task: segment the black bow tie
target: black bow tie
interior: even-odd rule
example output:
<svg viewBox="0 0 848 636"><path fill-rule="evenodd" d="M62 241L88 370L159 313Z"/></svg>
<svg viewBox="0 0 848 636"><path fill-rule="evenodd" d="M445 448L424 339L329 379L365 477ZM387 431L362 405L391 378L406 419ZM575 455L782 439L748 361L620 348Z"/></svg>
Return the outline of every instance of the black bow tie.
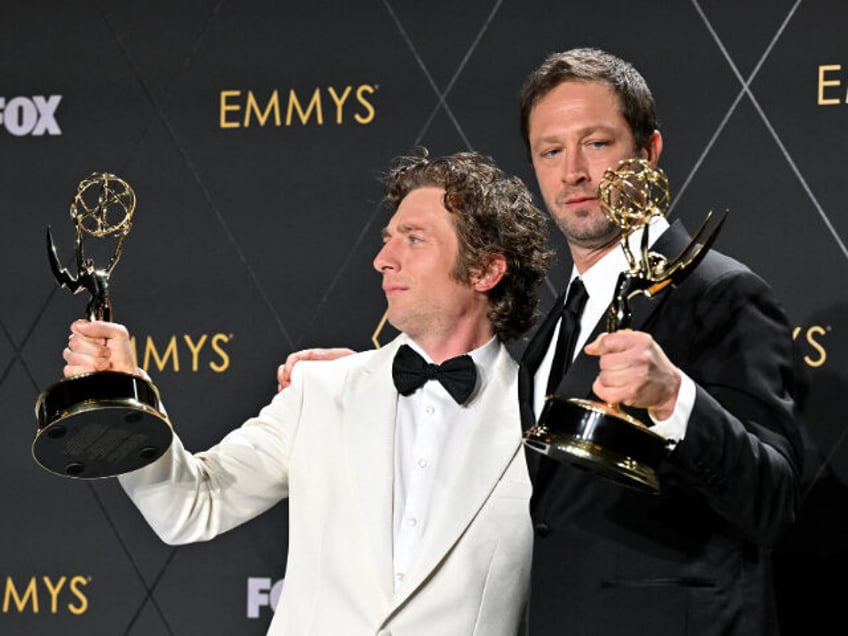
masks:
<svg viewBox="0 0 848 636"><path fill-rule="evenodd" d="M396 354L393 364L392 372L395 385L401 395L409 395L429 380L437 379L458 404L463 404L469 397L473 391L476 380L476 368L470 356L466 354L446 361L440 365L429 363L408 345L402 345Z"/></svg>

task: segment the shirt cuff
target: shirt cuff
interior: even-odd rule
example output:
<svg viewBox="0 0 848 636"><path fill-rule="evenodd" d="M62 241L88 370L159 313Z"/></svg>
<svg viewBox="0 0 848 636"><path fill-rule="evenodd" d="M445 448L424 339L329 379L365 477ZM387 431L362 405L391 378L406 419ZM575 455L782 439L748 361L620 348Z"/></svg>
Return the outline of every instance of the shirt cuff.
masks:
<svg viewBox="0 0 848 636"><path fill-rule="evenodd" d="M651 430L669 441L669 451L684 438L693 408L696 395L696 390L694 381L681 371L681 383L673 413L668 419L660 420L651 417L654 424Z"/></svg>

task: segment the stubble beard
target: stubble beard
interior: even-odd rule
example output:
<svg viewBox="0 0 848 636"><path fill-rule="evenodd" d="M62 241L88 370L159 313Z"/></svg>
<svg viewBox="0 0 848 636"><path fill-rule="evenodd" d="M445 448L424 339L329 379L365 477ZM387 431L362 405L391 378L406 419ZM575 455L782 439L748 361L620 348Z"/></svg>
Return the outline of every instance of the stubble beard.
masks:
<svg viewBox="0 0 848 636"><path fill-rule="evenodd" d="M569 217L551 214L557 226L566 239L569 245L585 249L597 249L605 247L617 241L620 235L620 230L618 226L597 210L586 210Z"/></svg>

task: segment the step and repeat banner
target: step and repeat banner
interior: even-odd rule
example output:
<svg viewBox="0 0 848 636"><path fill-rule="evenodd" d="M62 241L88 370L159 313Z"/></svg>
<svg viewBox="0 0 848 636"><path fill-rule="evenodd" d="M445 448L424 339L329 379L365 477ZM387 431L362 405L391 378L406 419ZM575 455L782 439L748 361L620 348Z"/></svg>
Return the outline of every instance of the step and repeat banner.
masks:
<svg viewBox="0 0 848 636"><path fill-rule="evenodd" d="M784 633L813 633L815 626L844 621L838 579L848 564L848 452L845 397L848 392L848 215L846 211L846 142L848 138L848 6L841 0L776 0L736 3L713 0L611 0L601 3L531 0L419 1L415 0L150 2L10 0L0 4L0 294L0 528L0 634L170 635L265 633L284 579L288 516L285 504L209 543L170 548L156 538L114 480L78 480L55 476L38 466L32 456L36 397L60 378L69 323L86 314L87 293L74 295L57 285L48 260L47 228L68 276L78 276L70 209L78 184L94 172L115 173L131 185L137 198L132 227L109 282L115 320L130 327L139 361L159 387L170 418L188 448L202 451L276 394L276 368L291 351L314 346L375 347L390 337L382 323L385 304L373 263L389 213L381 204L380 177L393 158L425 145L433 155L476 149L536 188L519 134L517 96L524 78L550 52L580 46L602 47L636 64L655 93L665 145L661 164L673 186L670 216L695 227L709 210L730 212L715 248L743 260L777 289L794 326L807 447L803 517L773 556ZM560 255L542 291L543 310L550 306L571 266L565 245L552 238Z"/></svg>

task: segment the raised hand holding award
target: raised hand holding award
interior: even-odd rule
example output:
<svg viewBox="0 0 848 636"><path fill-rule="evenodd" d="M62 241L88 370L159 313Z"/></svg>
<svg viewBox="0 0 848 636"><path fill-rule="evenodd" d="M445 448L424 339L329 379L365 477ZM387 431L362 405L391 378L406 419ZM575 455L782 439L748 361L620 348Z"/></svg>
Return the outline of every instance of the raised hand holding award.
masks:
<svg viewBox="0 0 848 636"><path fill-rule="evenodd" d="M146 379L124 372L102 371L63 379L42 392L37 401L35 409L38 427L32 447L33 456L42 467L60 476L84 479L109 477L138 469L158 459L169 447L172 437L172 425L160 410L158 389ZM90 296L85 316L90 320L112 321L112 307L109 291L110 276L122 253L124 241L131 228L136 204L135 193L127 182L110 173L95 173L80 182L70 207L71 217L75 227L76 276L62 268L49 227L47 231L47 250L51 269L58 283L73 293L88 291ZM86 253L85 237L95 240L95 246L107 249L104 267L98 267L94 258Z"/></svg>

